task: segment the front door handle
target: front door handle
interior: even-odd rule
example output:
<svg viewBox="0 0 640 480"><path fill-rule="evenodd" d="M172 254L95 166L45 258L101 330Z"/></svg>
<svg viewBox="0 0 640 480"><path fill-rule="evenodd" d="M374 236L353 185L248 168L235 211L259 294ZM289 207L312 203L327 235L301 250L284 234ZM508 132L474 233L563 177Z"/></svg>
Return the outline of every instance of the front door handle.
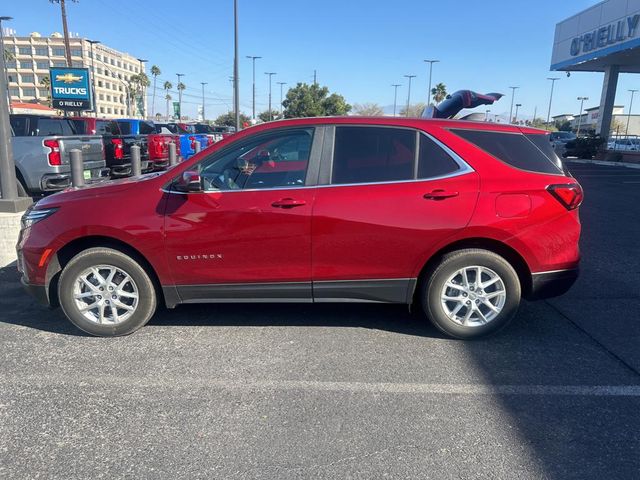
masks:
<svg viewBox="0 0 640 480"><path fill-rule="evenodd" d="M431 192L424 195L423 198L430 200L443 200L449 198L455 197L459 195L459 193L455 191L448 191L441 189L436 189Z"/></svg>
<svg viewBox="0 0 640 480"><path fill-rule="evenodd" d="M302 200L298 200L291 198L284 198L279 200L272 203L272 207L278 208L289 209L306 205L306 201Z"/></svg>

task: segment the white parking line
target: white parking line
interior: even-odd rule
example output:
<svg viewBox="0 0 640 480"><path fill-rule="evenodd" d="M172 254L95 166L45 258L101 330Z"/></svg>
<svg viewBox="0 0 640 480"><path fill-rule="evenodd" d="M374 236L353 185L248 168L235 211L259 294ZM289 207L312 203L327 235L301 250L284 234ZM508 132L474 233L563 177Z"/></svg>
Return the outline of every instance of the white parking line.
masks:
<svg viewBox="0 0 640 480"><path fill-rule="evenodd" d="M195 390L202 387L220 390L243 391L290 391L295 390L311 392L364 393L400 394L490 396L512 395L525 396L578 396L601 397L640 397L640 385L496 385L462 384L396 383L362 382L310 381L300 380L258 380L254 381L179 377L168 379L129 377L71 378L67 377L55 379L50 376L29 375L12 378L4 376L0 378L0 384L6 388L12 385L29 385L33 387L55 386L99 387L154 388Z"/></svg>

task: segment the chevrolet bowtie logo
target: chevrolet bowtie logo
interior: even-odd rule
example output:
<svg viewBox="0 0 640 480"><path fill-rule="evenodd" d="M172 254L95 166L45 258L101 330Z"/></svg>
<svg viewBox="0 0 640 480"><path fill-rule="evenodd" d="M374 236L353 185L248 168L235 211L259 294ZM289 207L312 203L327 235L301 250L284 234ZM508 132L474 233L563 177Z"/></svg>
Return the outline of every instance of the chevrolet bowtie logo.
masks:
<svg viewBox="0 0 640 480"><path fill-rule="evenodd" d="M63 75L56 75L56 81L66 83L64 84L69 84L79 82L84 78L81 76L75 76L71 73L67 73Z"/></svg>

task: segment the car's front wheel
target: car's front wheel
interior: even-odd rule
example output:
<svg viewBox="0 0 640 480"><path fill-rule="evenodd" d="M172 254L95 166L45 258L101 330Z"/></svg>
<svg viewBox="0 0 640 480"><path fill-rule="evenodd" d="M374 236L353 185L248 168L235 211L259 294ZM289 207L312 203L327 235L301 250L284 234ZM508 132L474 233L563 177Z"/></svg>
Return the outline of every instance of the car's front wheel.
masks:
<svg viewBox="0 0 640 480"><path fill-rule="evenodd" d="M521 296L521 288L518 276L511 264L502 257L490 251L479 249L464 249L447 254L428 276L422 295L422 302L425 313L436 327L445 333L456 338L467 339L477 338L494 332L506 326L516 314Z"/></svg>
<svg viewBox="0 0 640 480"><path fill-rule="evenodd" d="M101 247L97 247L82 251L72 258L62 271L58 287L59 302L64 312L71 322L85 332L98 336L116 336L129 334L146 324L156 309L156 292L150 276L140 264L127 255L117 250Z"/></svg>

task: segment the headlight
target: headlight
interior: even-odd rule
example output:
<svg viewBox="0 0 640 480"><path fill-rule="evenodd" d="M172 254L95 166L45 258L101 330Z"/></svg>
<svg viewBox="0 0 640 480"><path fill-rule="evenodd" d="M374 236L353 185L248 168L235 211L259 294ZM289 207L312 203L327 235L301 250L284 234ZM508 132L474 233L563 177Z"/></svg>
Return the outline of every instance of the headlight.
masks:
<svg viewBox="0 0 640 480"><path fill-rule="evenodd" d="M59 209L57 208L51 208L47 209L28 209L22 217L21 222L22 230L30 227L34 224L48 217L54 213Z"/></svg>

